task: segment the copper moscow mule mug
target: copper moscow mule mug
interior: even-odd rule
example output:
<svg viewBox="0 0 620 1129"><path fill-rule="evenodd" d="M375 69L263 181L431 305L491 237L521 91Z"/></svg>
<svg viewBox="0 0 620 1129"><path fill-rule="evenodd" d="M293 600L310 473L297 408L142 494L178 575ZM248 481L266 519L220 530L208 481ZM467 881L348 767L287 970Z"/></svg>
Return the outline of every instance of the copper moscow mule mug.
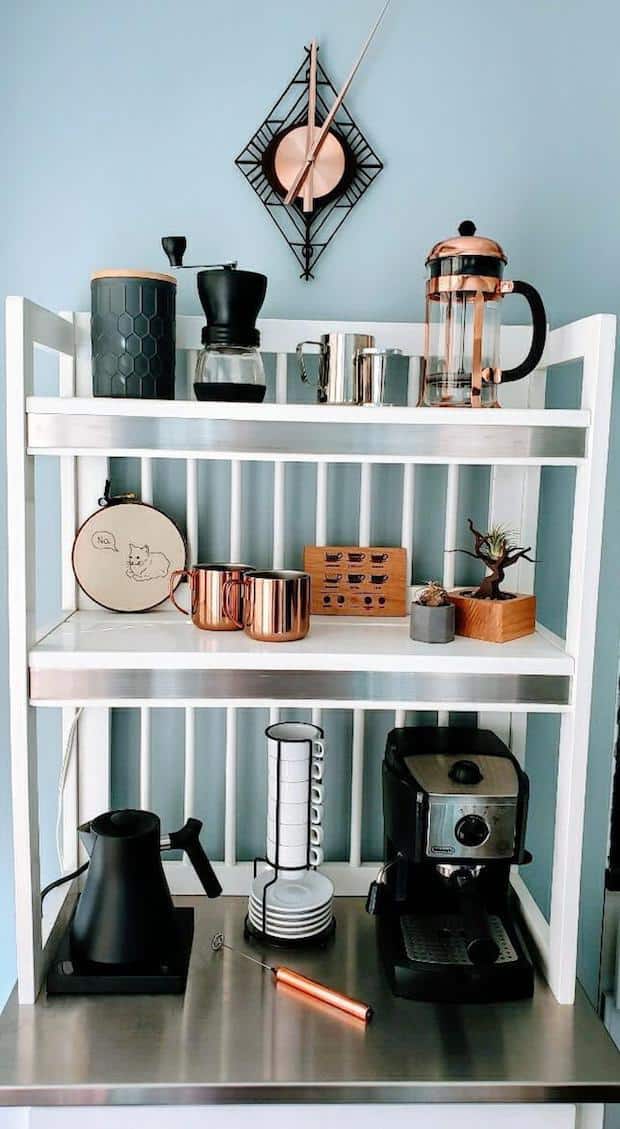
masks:
<svg viewBox="0 0 620 1129"><path fill-rule="evenodd" d="M254 640L269 642L284 642L300 640L308 634L310 623L310 594L311 578L307 572L288 571L249 572L241 578L232 578L224 583L224 608L227 615ZM234 596L242 591L243 615L235 611Z"/></svg>
<svg viewBox="0 0 620 1129"><path fill-rule="evenodd" d="M228 631L241 629L238 622L243 616L243 578L252 571L248 565L222 563L196 564L192 568L174 571L170 578L170 598L176 608L184 614L190 614L177 603L174 592L174 586L177 578L187 577L190 593L191 618L194 625L203 630ZM224 597L226 584L238 584L237 588L232 588L227 611Z"/></svg>

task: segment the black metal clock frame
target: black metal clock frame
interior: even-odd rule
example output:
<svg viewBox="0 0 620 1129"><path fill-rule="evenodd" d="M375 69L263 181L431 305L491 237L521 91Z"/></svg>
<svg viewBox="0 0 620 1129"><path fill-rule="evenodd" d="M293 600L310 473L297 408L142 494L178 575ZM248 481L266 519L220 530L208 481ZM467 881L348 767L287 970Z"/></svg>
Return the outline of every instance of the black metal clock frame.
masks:
<svg viewBox="0 0 620 1129"><path fill-rule="evenodd" d="M291 81L235 161L285 239L302 269L301 277L308 280L314 277L313 272L320 258L348 216L383 168L383 164L342 102L331 128L341 141L345 155L345 174L335 190L324 197L315 200L312 212L304 214L300 201L290 206L284 204L285 189L278 182L274 166L274 154L278 143L288 130L307 124L310 50L306 47L304 60ZM338 92L317 59L316 123L322 124Z"/></svg>

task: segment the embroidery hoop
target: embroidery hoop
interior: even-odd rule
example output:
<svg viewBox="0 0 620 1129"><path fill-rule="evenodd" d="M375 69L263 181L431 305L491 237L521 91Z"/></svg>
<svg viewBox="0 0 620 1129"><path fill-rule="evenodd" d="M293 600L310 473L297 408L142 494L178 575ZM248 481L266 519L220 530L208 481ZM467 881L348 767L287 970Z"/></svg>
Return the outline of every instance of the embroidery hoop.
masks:
<svg viewBox="0 0 620 1129"><path fill-rule="evenodd" d="M97 605L109 611L132 614L149 611L159 606L169 598L169 577L176 569L184 569L187 564L187 545L175 522L155 506L141 501L133 494L111 495L109 479L98 507L79 527L74 540L71 557L72 568L78 587ZM138 549L148 548L149 552L131 562L129 544ZM118 589L118 596L113 595L115 584ZM120 523L116 515L123 515ZM180 578L173 587L176 591Z"/></svg>

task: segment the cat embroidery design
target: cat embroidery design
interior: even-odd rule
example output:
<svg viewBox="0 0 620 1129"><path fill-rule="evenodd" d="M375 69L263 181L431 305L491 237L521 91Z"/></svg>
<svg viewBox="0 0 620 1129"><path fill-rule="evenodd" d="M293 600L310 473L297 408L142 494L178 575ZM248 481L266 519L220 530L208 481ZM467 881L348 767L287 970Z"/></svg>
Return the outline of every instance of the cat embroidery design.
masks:
<svg viewBox="0 0 620 1129"><path fill-rule="evenodd" d="M127 575L130 579L137 581L145 581L162 578L168 575L170 563L167 557L162 552L151 552L148 545L138 546L130 542L129 549Z"/></svg>

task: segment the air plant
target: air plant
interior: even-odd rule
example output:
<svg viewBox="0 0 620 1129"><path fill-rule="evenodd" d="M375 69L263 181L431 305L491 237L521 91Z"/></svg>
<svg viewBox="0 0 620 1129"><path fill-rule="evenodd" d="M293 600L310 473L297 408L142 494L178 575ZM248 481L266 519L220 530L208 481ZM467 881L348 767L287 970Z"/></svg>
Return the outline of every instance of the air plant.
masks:
<svg viewBox="0 0 620 1129"><path fill-rule="evenodd" d="M513 599L513 594L502 592L500 586L505 577L505 570L522 558L532 563L537 563L528 554L532 547L521 547L516 542L514 533L505 526L495 525L484 534L474 527L472 520L468 519L469 528L474 536L474 552L460 548L453 551L464 553L483 562L490 574L485 577L476 591L471 593L472 598L479 599L504 600Z"/></svg>

